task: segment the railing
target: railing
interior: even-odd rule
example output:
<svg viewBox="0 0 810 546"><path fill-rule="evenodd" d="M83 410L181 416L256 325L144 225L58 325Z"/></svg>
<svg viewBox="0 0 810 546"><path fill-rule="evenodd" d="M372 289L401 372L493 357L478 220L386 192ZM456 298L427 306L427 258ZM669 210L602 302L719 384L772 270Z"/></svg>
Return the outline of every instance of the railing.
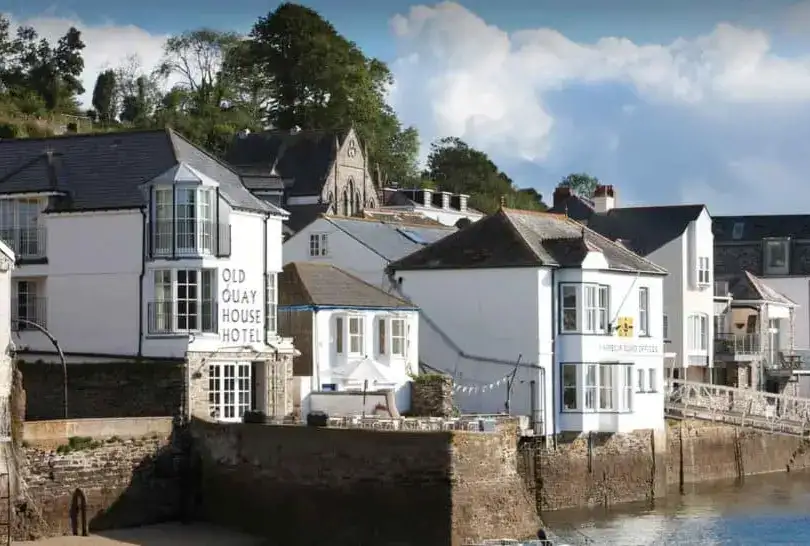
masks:
<svg viewBox="0 0 810 546"><path fill-rule="evenodd" d="M714 281L714 296L716 297L725 298L730 296L729 281Z"/></svg>
<svg viewBox="0 0 810 546"><path fill-rule="evenodd" d="M168 300L149 302L147 306L148 320L148 333L155 335L177 334L190 332L217 333L217 306L215 301L207 301Z"/></svg>
<svg viewBox="0 0 810 546"><path fill-rule="evenodd" d="M176 219L171 220L148 222L146 226L148 237L148 256L153 257L173 257L211 255L219 257L228 257L231 253L231 225L227 223L220 223L204 220L188 219L190 220Z"/></svg>
<svg viewBox="0 0 810 546"><path fill-rule="evenodd" d="M667 396L665 404L667 416L679 418L694 418L722 422L742 427L747 427L793 435L803 435L810 430L810 399L775 394L749 389L743 389L704 383L675 380L671 380L666 387Z"/></svg>
<svg viewBox="0 0 810 546"><path fill-rule="evenodd" d="M722 333L716 334L715 343L715 353L719 355L756 355L762 351L759 334L734 334Z"/></svg>
<svg viewBox="0 0 810 546"><path fill-rule="evenodd" d="M15 253L16 259L21 260L40 259L46 257L46 237L47 233L45 228L40 226L24 227L4 228L0 229L0 237Z"/></svg>
<svg viewBox="0 0 810 546"><path fill-rule="evenodd" d="M47 306L47 300L43 297L18 297L11 300L11 326L13 331L33 330L34 328L28 324L18 322L22 319L35 323L41 326L46 326Z"/></svg>

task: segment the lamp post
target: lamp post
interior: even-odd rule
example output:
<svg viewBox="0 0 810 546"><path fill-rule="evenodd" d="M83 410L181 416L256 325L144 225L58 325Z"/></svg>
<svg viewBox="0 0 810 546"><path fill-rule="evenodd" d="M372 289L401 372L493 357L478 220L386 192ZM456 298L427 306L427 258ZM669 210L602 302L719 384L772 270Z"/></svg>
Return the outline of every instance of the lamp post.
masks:
<svg viewBox="0 0 810 546"><path fill-rule="evenodd" d="M63 372L63 407L64 419L68 420L68 386L67 365L65 357L59 344L55 337L43 326L35 322L26 319L18 318L15 320L19 323L24 324L33 328L45 335L54 346L61 361Z"/></svg>

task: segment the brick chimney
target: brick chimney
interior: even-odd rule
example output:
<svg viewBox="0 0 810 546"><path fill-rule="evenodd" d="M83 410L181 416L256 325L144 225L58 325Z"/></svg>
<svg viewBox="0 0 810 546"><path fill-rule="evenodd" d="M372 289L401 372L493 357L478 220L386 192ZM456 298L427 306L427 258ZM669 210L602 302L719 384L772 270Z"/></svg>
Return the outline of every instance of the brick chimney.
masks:
<svg viewBox="0 0 810 546"><path fill-rule="evenodd" d="M616 206L616 193L612 185L598 185L594 191L592 199L595 212L600 213L605 213L612 209Z"/></svg>
<svg viewBox="0 0 810 546"><path fill-rule="evenodd" d="M442 191L441 194L441 199L442 209L449 209L450 207L451 198L452 194L450 192Z"/></svg>
<svg viewBox="0 0 810 546"><path fill-rule="evenodd" d="M566 199L571 196L572 193L570 188L566 186L559 186L554 190L553 197L553 208L562 207Z"/></svg>
<svg viewBox="0 0 810 546"><path fill-rule="evenodd" d="M423 204L422 202L423 206L427 207L431 207L432 205L432 201L433 191L434 190L426 188L422 190Z"/></svg>

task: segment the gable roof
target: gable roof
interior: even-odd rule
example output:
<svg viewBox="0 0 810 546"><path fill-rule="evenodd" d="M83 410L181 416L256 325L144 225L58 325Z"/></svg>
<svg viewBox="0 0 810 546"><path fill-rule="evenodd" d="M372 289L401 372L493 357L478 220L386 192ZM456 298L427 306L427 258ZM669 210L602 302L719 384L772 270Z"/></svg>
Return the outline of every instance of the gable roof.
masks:
<svg viewBox="0 0 810 546"><path fill-rule="evenodd" d="M180 164L184 164L219 183L221 195L234 208L283 214L281 210L258 199L247 190L236 172L171 129L152 130L110 133L76 134L48 138L0 140L0 194L59 192L64 193L52 210L69 211L137 208L143 206L145 200L140 186Z"/></svg>
<svg viewBox="0 0 810 546"><path fill-rule="evenodd" d="M417 309L412 303L386 292L331 264L312 262L292 262L285 265L279 277L279 306L304 306L350 308L401 309Z"/></svg>
<svg viewBox="0 0 810 546"><path fill-rule="evenodd" d="M326 221L381 257L390 262L404 257L455 232L457 228L442 226L427 226L402 222L386 221L352 217L331 216L323 215Z"/></svg>
<svg viewBox="0 0 810 546"><path fill-rule="evenodd" d="M734 300L760 301L779 304L792 307L798 306L795 302L783 294L775 290L768 286L758 277L745 270L740 274L720 277L716 280L728 281L729 291Z"/></svg>
<svg viewBox="0 0 810 546"><path fill-rule="evenodd" d="M712 224L715 242L756 241L771 237L782 238L810 239L810 215L804 214L795 214L793 215L760 215L738 216L721 216L713 217ZM739 225L737 233L734 232L735 225Z"/></svg>
<svg viewBox="0 0 810 546"><path fill-rule="evenodd" d="M261 189L270 185L278 185L278 181L268 180L275 179L287 182L289 186L288 195L295 196L319 194L337 155L338 147L348 135L348 131L335 131L303 130L296 133L288 131L269 131L236 136L226 154L226 160L242 172L263 173L266 179L250 177L245 183L258 185L249 189Z"/></svg>
<svg viewBox="0 0 810 546"><path fill-rule="evenodd" d="M611 270L666 275L666 270L564 215L502 208L495 213L425 248L390 265L390 270L427 269L447 269L542 266L553 267L579 267L589 252L595 251L603 254Z"/></svg>

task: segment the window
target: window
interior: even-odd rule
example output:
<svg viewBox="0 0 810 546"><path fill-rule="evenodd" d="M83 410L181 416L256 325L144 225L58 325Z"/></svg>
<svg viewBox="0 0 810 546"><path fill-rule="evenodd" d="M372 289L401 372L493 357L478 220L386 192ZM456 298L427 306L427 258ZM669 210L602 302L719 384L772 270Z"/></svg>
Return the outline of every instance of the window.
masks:
<svg viewBox="0 0 810 546"><path fill-rule="evenodd" d="M585 409L592 411L596 409L597 389L597 365L593 364L587 364L585 370L585 384L584 393Z"/></svg>
<svg viewBox="0 0 810 546"><path fill-rule="evenodd" d="M277 292L276 288L277 280L277 273L267 273L266 280L266 306L265 311L267 333L277 333Z"/></svg>
<svg viewBox="0 0 810 546"><path fill-rule="evenodd" d="M561 289L562 297L562 320L561 326L563 332L576 332L578 328L577 305L577 285L563 285Z"/></svg>
<svg viewBox="0 0 810 546"><path fill-rule="evenodd" d="M736 222L733 224L732 235L732 239L736 240L740 240L742 238L744 229L744 222Z"/></svg>
<svg viewBox="0 0 810 546"><path fill-rule="evenodd" d="M397 356L405 356L406 346L406 325L404 319L391 319L391 354Z"/></svg>
<svg viewBox="0 0 810 546"><path fill-rule="evenodd" d="M335 321L335 338L336 352L339 354L343 354L344 350L344 319L341 317L337 317Z"/></svg>
<svg viewBox="0 0 810 546"><path fill-rule="evenodd" d="M598 331L598 320L599 316L598 299L598 287L594 285L585 285L584 288L584 313L585 323L583 331L589 333L594 333Z"/></svg>
<svg viewBox="0 0 810 546"><path fill-rule="evenodd" d="M578 390L577 378L578 366L574 364L563 364L562 369L562 397L564 410L578 410L577 400Z"/></svg>
<svg viewBox="0 0 810 546"><path fill-rule="evenodd" d="M687 347L690 352L695 352L702 353L708 351L708 316L705 314L693 314L688 317L687 324Z"/></svg>
<svg viewBox="0 0 810 546"><path fill-rule="evenodd" d="M668 315L664 314L662 318L662 328L663 338L665 341L669 340L669 330Z"/></svg>
<svg viewBox="0 0 810 546"><path fill-rule="evenodd" d="M349 317L349 354L363 354L363 317Z"/></svg>
<svg viewBox="0 0 810 546"><path fill-rule="evenodd" d="M252 366L250 362L216 362L209 365L208 369L209 377L209 409L211 418L221 421L240 421L245 413L251 410L252 390Z"/></svg>
<svg viewBox="0 0 810 546"><path fill-rule="evenodd" d="M178 270L154 270L153 275L154 299L149 304L149 334L157 334L188 332L217 332L215 308L215 269L180 269Z"/></svg>
<svg viewBox="0 0 810 546"><path fill-rule="evenodd" d="M310 246L309 251L310 257L322 257L328 255L328 235L325 233L316 233L310 235Z"/></svg>
<svg viewBox="0 0 810 546"><path fill-rule="evenodd" d="M644 369L639 368L637 371L637 392L645 392L646 386L645 377L645 373Z"/></svg>
<svg viewBox="0 0 810 546"><path fill-rule="evenodd" d="M698 285L705 286L710 284L710 259L707 257L698 257Z"/></svg>
<svg viewBox="0 0 810 546"><path fill-rule="evenodd" d="M605 333L609 331L609 324L610 320L609 315L609 286L601 285L599 288L599 330L601 333Z"/></svg>
<svg viewBox="0 0 810 546"><path fill-rule="evenodd" d="M767 239L764 243L764 274L779 274L786 275L789 271L789 240L785 239Z"/></svg>
<svg viewBox="0 0 810 546"><path fill-rule="evenodd" d="M599 364L599 410L614 410L614 402L613 373L614 365Z"/></svg>
<svg viewBox="0 0 810 546"><path fill-rule="evenodd" d="M646 286L639 289L639 301L638 305L639 319L638 332L639 336L650 336L649 321L649 290Z"/></svg>
<svg viewBox="0 0 810 546"><path fill-rule="evenodd" d="M41 258L45 256L45 234L43 229L38 226L40 211L45 207L46 201L38 199L0 199L0 238L8 244L15 253L19 259Z"/></svg>
<svg viewBox="0 0 810 546"><path fill-rule="evenodd" d="M650 368L648 371L649 392L657 392L657 380L656 369Z"/></svg>
<svg viewBox="0 0 810 546"><path fill-rule="evenodd" d="M42 297L42 288L36 281L26 280L15 281L14 288L14 302L11 309L12 315L12 328L15 330L27 330L36 328L29 323L33 323L42 326L46 326L46 316L44 304L44 300Z"/></svg>
<svg viewBox="0 0 810 546"><path fill-rule="evenodd" d="M385 319L380 319L377 321L378 327L378 354L382 355L386 355L386 323Z"/></svg>
<svg viewBox="0 0 810 546"><path fill-rule="evenodd" d="M633 366L629 365L625 365L623 368L624 375L623 382L623 386L622 411L632 411L633 380Z"/></svg>
<svg viewBox="0 0 810 546"><path fill-rule="evenodd" d="M213 188L193 186L177 186L166 188L154 188L152 219L154 223L151 234L152 238L152 252L157 255L166 255L177 254L186 255L213 254L215 249L215 192Z"/></svg>

